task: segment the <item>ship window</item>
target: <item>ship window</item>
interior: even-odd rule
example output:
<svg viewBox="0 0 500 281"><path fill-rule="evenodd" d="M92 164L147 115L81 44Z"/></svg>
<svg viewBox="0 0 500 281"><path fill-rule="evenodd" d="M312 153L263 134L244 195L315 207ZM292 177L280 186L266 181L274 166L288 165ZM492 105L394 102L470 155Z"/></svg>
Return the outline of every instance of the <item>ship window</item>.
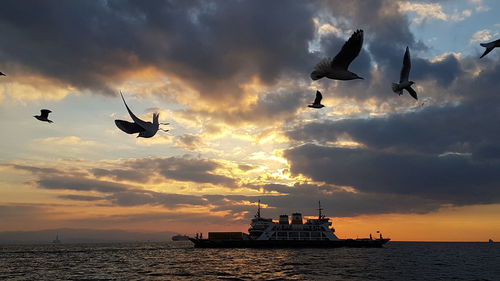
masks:
<svg viewBox="0 0 500 281"><path fill-rule="evenodd" d="M298 232L289 232L289 237L298 237Z"/></svg>
<svg viewBox="0 0 500 281"><path fill-rule="evenodd" d="M278 236L282 237L286 237L287 235L287 233L285 232L278 232Z"/></svg>

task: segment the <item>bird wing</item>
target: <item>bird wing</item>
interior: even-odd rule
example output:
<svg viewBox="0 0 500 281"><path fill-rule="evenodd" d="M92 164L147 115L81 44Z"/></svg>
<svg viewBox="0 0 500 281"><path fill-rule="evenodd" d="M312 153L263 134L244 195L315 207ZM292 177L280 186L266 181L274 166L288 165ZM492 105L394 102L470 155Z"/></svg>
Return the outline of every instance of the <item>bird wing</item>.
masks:
<svg viewBox="0 0 500 281"><path fill-rule="evenodd" d="M47 118L49 114L50 113L53 111L46 109L42 109L41 111L41 115L39 115L43 118Z"/></svg>
<svg viewBox="0 0 500 281"><path fill-rule="evenodd" d="M403 65L401 69L400 76L400 80L399 82L401 83L405 81L409 81L409 75L411 67L411 63L410 56L409 48L407 47L405 52L403 61Z"/></svg>
<svg viewBox="0 0 500 281"><path fill-rule="evenodd" d="M343 46L339 53L335 56L331 63L332 67L340 67L346 70L352 61L357 57L361 50L363 42L363 30L356 30L351 36L348 40Z"/></svg>
<svg viewBox="0 0 500 281"><path fill-rule="evenodd" d="M147 122L140 119L136 116L133 113L129 108L124 99L123 95L120 90L120 92L121 96L124 103L126 107L129 114L134 122L141 127L145 128L143 129L147 128L150 122Z"/></svg>
<svg viewBox="0 0 500 281"><path fill-rule="evenodd" d="M415 90L414 89L410 87L407 87L405 88L414 99L418 100L417 94Z"/></svg>
<svg viewBox="0 0 500 281"><path fill-rule="evenodd" d="M332 64L333 59L329 58L324 58L326 59L322 59L314 68L313 72L311 72L310 76L312 80L316 80L320 79L325 76L328 72Z"/></svg>
<svg viewBox="0 0 500 281"><path fill-rule="evenodd" d="M137 133L145 131L145 129L135 123L130 122L122 120L115 120L115 123L118 128L123 131L129 134Z"/></svg>
<svg viewBox="0 0 500 281"><path fill-rule="evenodd" d="M322 99L322 95L320 91L317 91L316 93L316 97L313 103L314 104L320 104Z"/></svg>

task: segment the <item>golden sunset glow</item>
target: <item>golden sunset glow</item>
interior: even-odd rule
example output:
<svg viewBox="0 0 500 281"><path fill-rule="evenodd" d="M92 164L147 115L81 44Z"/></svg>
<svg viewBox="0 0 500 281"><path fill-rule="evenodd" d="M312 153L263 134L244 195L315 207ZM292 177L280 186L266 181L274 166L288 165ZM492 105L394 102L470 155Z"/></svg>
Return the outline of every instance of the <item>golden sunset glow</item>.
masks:
<svg viewBox="0 0 500 281"><path fill-rule="evenodd" d="M191 234L213 231L246 231L260 201L262 217L278 219L279 215L300 212L307 218L316 217L318 200L341 238L366 237L380 233L397 241L475 241L500 240L500 148L498 78L500 74L500 51L495 49L481 58L485 47L478 44L500 37L500 26L496 19L500 4L492 1L427 2L382 0L370 2L346 1L292 2L268 8L251 2L184 2L171 6L161 3L111 4L106 1L71 1L48 12L33 11L33 16L0 16L0 29L5 37L0 46L0 102L0 232L52 229L104 229ZM364 79L338 80L310 75L320 60L334 57L359 28L363 46L348 68ZM411 53L411 76L417 99L397 89L406 47ZM145 122L153 122L155 112L159 114L153 137L143 137ZM50 110L50 121L39 118L43 109ZM327 61L327 68L337 64ZM41 6L52 6L43 0Z"/></svg>

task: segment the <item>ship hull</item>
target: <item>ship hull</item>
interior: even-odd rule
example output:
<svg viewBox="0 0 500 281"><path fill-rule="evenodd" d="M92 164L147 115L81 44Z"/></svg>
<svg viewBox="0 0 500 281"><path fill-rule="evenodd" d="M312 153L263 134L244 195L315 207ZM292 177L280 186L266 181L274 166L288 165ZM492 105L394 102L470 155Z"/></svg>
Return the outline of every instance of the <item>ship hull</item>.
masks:
<svg viewBox="0 0 500 281"><path fill-rule="evenodd" d="M219 240L199 239L189 238L194 244L194 248L337 248L342 247L365 248L380 248L391 239L344 239L331 241L327 240Z"/></svg>

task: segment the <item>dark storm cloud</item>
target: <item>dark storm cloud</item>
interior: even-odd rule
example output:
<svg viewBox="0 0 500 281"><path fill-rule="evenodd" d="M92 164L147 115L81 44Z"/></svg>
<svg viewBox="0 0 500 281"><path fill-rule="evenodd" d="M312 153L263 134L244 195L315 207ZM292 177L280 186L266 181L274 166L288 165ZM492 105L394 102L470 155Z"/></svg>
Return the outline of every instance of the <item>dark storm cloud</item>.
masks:
<svg viewBox="0 0 500 281"><path fill-rule="evenodd" d="M124 169L110 169L110 170L98 168L91 169L91 171L94 176L99 177L109 177L115 180L124 181L129 181L141 183L146 183L150 181L152 174L148 172L140 170Z"/></svg>
<svg viewBox="0 0 500 281"><path fill-rule="evenodd" d="M58 198L74 200L79 201L93 201L106 200L104 199L106 198L97 196L81 195L70 194L68 195L62 195L58 196Z"/></svg>
<svg viewBox="0 0 500 281"><path fill-rule="evenodd" d="M96 168L88 170L91 174L99 178L106 177L119 181L129 181L137 183L148 183L157 178L169 179L172 180L205 184L222 185L228 187L236 187L236 180L230 177L218 174L217 170L224 170L225 166L215 161L206 159L169 157L170 158L154 158L132 159L122 162L119 169L110 169ZM18 170L28 171L39 176L38 185L43 188L53 189L93 190L103 192L123 191L129 188L129 185L107 181L88 178L88 174L83 172L75 172L58 169L40 167L25 165L6 165Z"/></svg>
<svg viewBox="0 0 500 281"><path fill-rule="evenodd" d="M238 170L239 169L245 172L249 171L253 169L258 168L258 166L243 164L239 164L238 166Z"/></svg>
<svg viewBox="0 0 500 281"><path fill-rule="evenodd" d="M182 147L184 147L190 150L196 150L199 146L203 145L203 143L202 138L196 135L192 134L184 134L176 139L176 144Z"/></svg>
<svg viewBox="0 0 500 281"><path fill-rule="evenodd" d="M464 74L459 61L456 56L452 54L448 54L440 60L433 62L423 59L419 58L413 59L412 64L412 68L411 79L416 81L421 80L433 80L437 82L439 86L444 87L450 86L453 81L458 77ZM399 79L395 79L395 81L399 81Z"/></svg>
<svg viewBox="0 0 500 281"><path fill-rule="evenodd" d="M282 195L274 195L266 193L257 196L231 195L224 196L208 195L204 196L214 205L213 211L229 211L239 213L244 212L248 212L244 220L251 218L255 213L257 208L255 205L241 204L243 202L251 202L255 204L259 199L263 204L270 205L265 210L265 217L277 217L281 214L290 214L299 211L306 215L313 215L317 214L317 203L319 199L322 205L326 210L328 215L338 217L371 214L400 213L426 213L437 210L446 201L442 200L430 199L412 195L376 193L370 193L360 192L356 193L344 191L335 186L329 185L297 184L293 186L288 186L276 184L262 186L265 191L279 191Z"/></svg>
<svg viewBox="0 0 500 281"><path fill-rule="evenodd" d="M241 107L235 110L221 111L206 111L193 109L187 110L183 113L186 117L197 115L201 115L213 119L222 120L226 123L237 125L247 122L258 122L267 124L277 122L289 121L295 117L300 108L306 107L308 103L312 103L315 97L315 91L303 90L287 90L279 89L279 90L262 93L258 98L255 104L245 107ZM218 131L213 132L218 134Z"/></svg>
<svg viewBox="0 0 500 281"><path fill-rule="evenodd" d="M199 183L205 183L217 185L222 185L232 187L236 184L234 179L223 175L219 175L215 173L215 170L225 168L220 164L211 160L191 158L181 158L171 157L169 158L159 158L128 160L124 165L132 169L136 169L147 170L151 173L157 173L165 178L180 181L185 181Z"/></svg>
<svg viewBox="0 0 500 281"><path fill-rule="evenodd" d="M185 158L169 157L171 158L162 158L138 159L128 160L121 164L122 169L106 169L98 168L92 169L92 173L98 177L109 177L115 180L122 181L130 181L140 183L147 183L156 177L173 180L200 183L205 183L217 185L222 185L232 187L235 185L235 180L226 176L217 174L215 170L224 168L222 165L214 161L205 159Z"/></svg>
<svg viewBox="0 0 500 281"><path fill-rule="evenodd" d="M9 166L13 168L18 170L22 170L30 172L34 174L42 174L59 173L62 171L60 170L53 168L33 167L35 166L23 165L13 164L11 165L0 165L1 166Z"/></svg>
<svg viewBox="0 0 500 281"><path fill-rule="evenodd" d="M129 186L122 184L111 182L78 177L52 176L45 176L38 180L37 179L37 183L40 188L49 189L73 190L82 191L95 191L107 193L114 192L126 191L129 187Z"/></svg>
<svg viewBox="0 0 500 281"><path fill-rule="evenodd" d="M72 219L71 222L76 222L80 225L87 225L94 227L97 225L107 226L122 223L128 225L132 223L150 222L167 223L171 224L180 223L210 224L235 224L229 217L227 220L222 220L220 216L207 213L195 213L179 212L177 213L147 213L135 214L115 215L101 216L92 218L78 219ZM163 225L168 226L168 224Z"/></svg>
<svg viewBox="0 0 500 281"><path fill-rule="evenodd" d="M31 70L68 83L81 89L110 94L116 92L110 88L110 83L119 72L142 66L153 65L171 75L175 76L199 90L202 97L214 100L223 96L234 101L240 96L237 91L241 82L247 82L254 74L266 83L272 83L282 74L306 70L309 64L308 41L313 38L314 28L312 21L313 7L308 2L268 1L232 1L228 2L208 1L94 1L5 1L0 12L0 30L4 39L0 44L0 59L5 64L18 64Z"/></svg>
<svg viewBox="0 0 500 281"><path fill-rule="evenodd" d="M500 183L500 162L477 162L467 156L454 154L444 155L431 155L396 153L377 151L366 149L351 149L321 146L309 144L287 150L284 155L291 162L291 173L299 173L311 178L316 181L322 181L330 184L352 186L363 192L413 195L425 198L441 200L456 204L483 204L500 202L500 191L498 187Z"/></svg>
<svg viewBox="0 0 500 281"><path fill-rule="evenodd" d="M193 195L173 194L156 192L145 190L133 189L135 190L131 190L123 192L117 192L107 197L114 205L125 206L153 205L162 205L168 208L175 208L181 205L203 205L207 202L202 198L198 196Z"/></svg>
<svg viewBox="0 0 500 281"><path fill-rule="evenodd" d="M328 213L334 216L350 216L364 214L375 214L396 212L405 213L423 213L435 210L444 202L436 199L428 199L408 194L398 194L363 192L353 193L334 185L297 184L290 186L271 184L249 187L255 189L264 190L263 194L256 196L234 195L188 195L168 193L148 190L134 186L76 176L68 177L40 175L40 179L36 181L39 188L58 190L71 190L78 191L82 194L60 194L59 198L85 202L100 201L107 201L106 206L160 206L170 209L176 209L186 206L209 206L212 211L228 211L227 218L233 220L237 218L245 222L254 214L256 206L247 204L250 202L256 202L260 199L271 207L266 213L270 216L274 216L295 211L301 211L308 214L314 214L317 200L321 200ZM146 159L145 163L133 163L133 165L155 165L159 164L153 159ZM95 196L95 191L103 194ZM279 192L279 194L271 194L271 192Z"/></svg>
<svg viewBox="0 0 500 281"><path fill-rule="evenodd" d="M349 119L335 121L313 122L288 132L288 136L293 140L310 142L315 140L324 143L343 138L347 135L355 141L363 144L372 149L397 151L401 153L424 153L439 154L448 152L473 153L475 157L480 157L478 149L492 149L490 145L500 143L500 127L496 125L500 117L500 99L496 98L486 101L469 101L460 105L430 106L416 112L393 114L383 118Z"/></svg>
<svg viewBox="0 0 500 281"><path fill-rule="evenodd" d="M107 194L102 196L86 195L61 195L57 197L67 199L78 201L89 201L108 200L112 205L121 206L157 205L164 206L168 208L175 208L181 205L203 205L207 202L202 198L197 196L156 192L118 183L85 178L71 177L45 176L37 181L38 187L46 189L55 189L81 191L95 191Z"/></svg>

